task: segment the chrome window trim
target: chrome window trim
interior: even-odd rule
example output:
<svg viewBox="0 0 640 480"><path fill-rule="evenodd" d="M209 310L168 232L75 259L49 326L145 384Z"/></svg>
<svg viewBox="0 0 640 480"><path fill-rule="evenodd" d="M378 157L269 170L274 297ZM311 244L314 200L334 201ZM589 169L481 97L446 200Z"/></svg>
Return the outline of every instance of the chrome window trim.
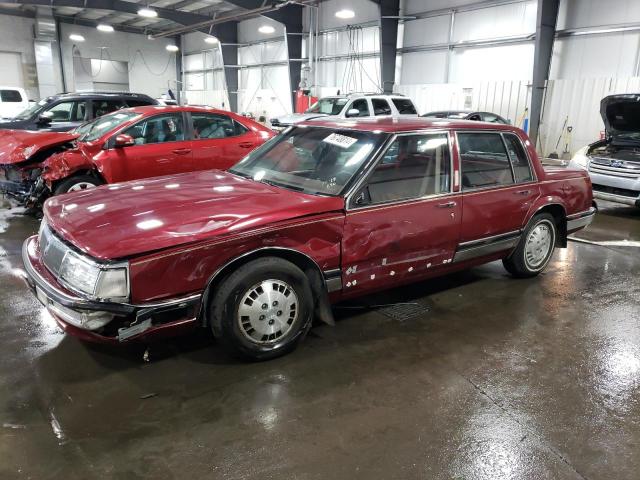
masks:
<svg viewBox="0 0 640 480"><path fill-rule="evenodd" d="M359 174L360 178L353 186L345 196L345 208L347 212L401 204L412 203L445 196L461 192L454 192L454 167L451 132L447 129L425 129L393 133L385 143L384 148L375 154ZM351 204L353 197L358 193L372 173L375 168L395 141L402 136L430 135L440 134L446 134L448 143L450 160L450 173L449 191L438 194L429 195L421 197L410 198L374 204L358 206Z"/></svg>
<svg viewBox="0 0 640 480"><path fill-rule="evenodd" d="M538 179L527 150L518 135L510 130L494 129L456 129L454 133L456 137L456 143L458 146L458 153L460 168L460 191L465 193L495 189L506 188L537 183ZM465 188L462 184L463 167L462 156L459 145L460 145L458 134L460 133L466 134L469 133L476 133L474 134L488 133L499 134L506 152L512 174L513 183L509 184L493 185L489 186ZM524 151L531 171L533 179L531 181L521 182L516 182L515 175L512 162L507 149L504 137L505 134L509 134L515 136L518 140Z"/></svg>

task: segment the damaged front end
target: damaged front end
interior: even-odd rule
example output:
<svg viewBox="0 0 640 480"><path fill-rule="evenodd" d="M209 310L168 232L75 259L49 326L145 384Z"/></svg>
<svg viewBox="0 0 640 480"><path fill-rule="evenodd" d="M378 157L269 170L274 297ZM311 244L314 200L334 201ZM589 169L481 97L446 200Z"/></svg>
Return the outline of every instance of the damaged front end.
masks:
<svg viewBox="0 0 640 480"><path fill-rule="evenodd" d="M22 164L0 164L0 193L16 200L21 204L26 204L40 178L41 171L41 163L25 162Z"/></svg>

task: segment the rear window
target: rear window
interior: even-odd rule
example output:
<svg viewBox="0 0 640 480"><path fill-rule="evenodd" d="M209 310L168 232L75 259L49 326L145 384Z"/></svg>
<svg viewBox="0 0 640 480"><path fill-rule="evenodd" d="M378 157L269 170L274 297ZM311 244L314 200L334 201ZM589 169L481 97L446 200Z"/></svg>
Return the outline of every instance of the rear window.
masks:
<svg viewBox="0 0 640 480"><path fill-rule="evenodd" d="M392 98L393 103L400 114L418 114L411 100L407 99L399 98Z"/></svg>
<svg viewBox="0 0 640 480"><path fill-rule="evenodd" d="M23 101L21 94L18 90L0 90L0 98L2 102L14 103L18 103Z"/></svg>

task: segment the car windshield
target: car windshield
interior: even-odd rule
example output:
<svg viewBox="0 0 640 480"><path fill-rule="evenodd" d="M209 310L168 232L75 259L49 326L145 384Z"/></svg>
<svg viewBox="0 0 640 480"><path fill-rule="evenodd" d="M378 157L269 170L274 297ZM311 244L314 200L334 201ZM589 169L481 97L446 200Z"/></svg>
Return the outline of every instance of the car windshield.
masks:
<svg viewBox="0 0 640 480"><path fill-rule="evenodd" d="M42 108L49 103L50 99L46 98L41 100L38 102L33 104L24 110L14 117L14 120L27 120L33 117L37 113L44 109Z"/></svg>
<svg viewBox="0 0 640 480"><path fill-rule="evenodd" d="M73 133L80 134L78 141L85 142L95 141L96 140L109 131L140 116L138 113L130 112L118 111L95 119L92 121L84 124L75 129Z"/></svg>
<svg viewBox="0 0 640 480"><path fill-rule="evenodd" d="M258 181L306 193L335 196L339 195L355 174L383 141L388 137L384 134L346 130L333 131L323 128L310 128L295 128L271 140L236 164L230 171L235 174Z"/></svg>
<svg viewBox="0 0 640 480"><path fill-rule="evenodd" d="M304 113L320 113L330 115L338 115L341 111L345 104L347 103L348 99L342 98L332 97L334 98L322 98Z"/></svg>

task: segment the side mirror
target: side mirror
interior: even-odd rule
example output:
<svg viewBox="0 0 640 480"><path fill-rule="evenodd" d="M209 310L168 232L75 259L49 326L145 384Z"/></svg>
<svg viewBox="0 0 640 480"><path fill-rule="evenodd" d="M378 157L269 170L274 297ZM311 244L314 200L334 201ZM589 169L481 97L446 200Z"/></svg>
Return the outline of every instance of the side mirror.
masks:
<svg viewBox="0 0 640 480"><path fill-rule="evenodd" d="M49 111L41 113L38 117L38 123L44 125L52 123L53 113Z"/></svg>
<svg viewBox="0 0 640 480"><path fill-rule="evenodd" d="M125 134L120 134L115 137L114 144L113 143L114 148L122 148L135 145L135 142L132 136Z"/></svg>
<svg viewBox="0 0 640 480"><path fill-rule="evenodd" d="M346 117L355 117L359 116L360 112L359 110L355 108L352 108L348 110L346 114Z"/></svg>

